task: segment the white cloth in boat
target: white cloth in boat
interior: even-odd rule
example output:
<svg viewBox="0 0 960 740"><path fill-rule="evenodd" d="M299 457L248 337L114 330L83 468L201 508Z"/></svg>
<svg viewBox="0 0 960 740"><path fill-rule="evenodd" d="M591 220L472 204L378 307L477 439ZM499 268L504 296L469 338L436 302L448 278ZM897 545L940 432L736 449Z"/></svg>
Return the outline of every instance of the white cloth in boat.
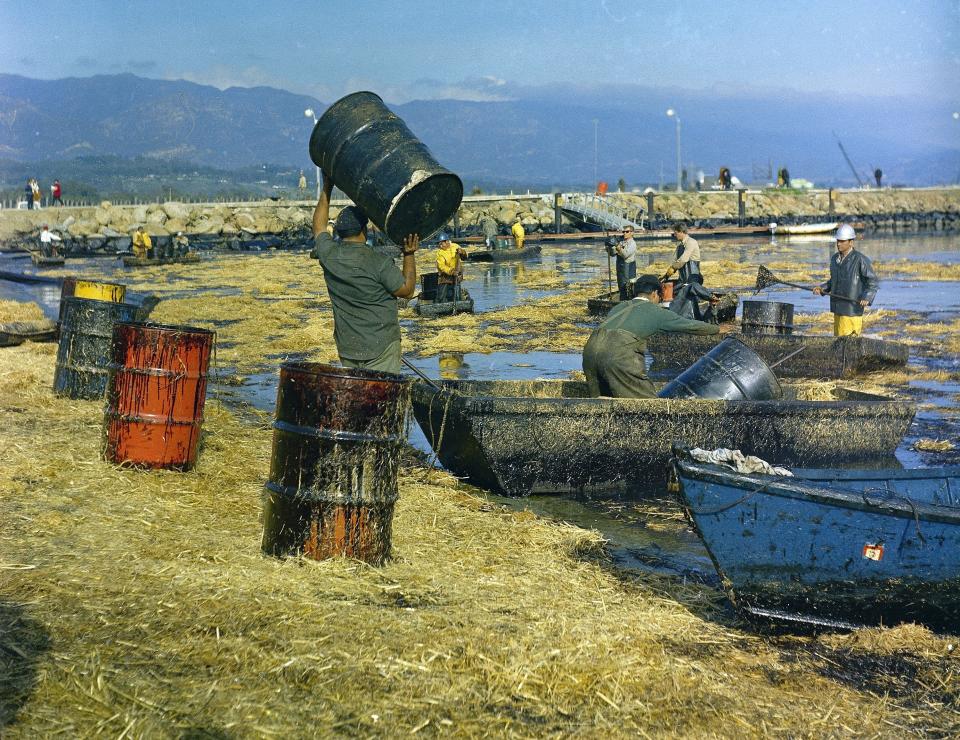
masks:
<svg viewBox="0 0 960 740"><path fill-rule="evenodd" d="M690 452L691 457L698 462L704 463L725 465L740 473L758 473L782 476L793 477L793 473L785 468L773 466L759 457L744 454L739 450L733 450L725 448L720 448L710 451L694 447Z"/></svg>

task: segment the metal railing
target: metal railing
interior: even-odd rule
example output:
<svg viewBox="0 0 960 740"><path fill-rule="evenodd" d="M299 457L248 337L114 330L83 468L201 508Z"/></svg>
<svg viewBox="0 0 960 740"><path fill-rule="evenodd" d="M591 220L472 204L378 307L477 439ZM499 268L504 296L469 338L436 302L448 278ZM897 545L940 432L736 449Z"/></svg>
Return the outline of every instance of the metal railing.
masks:
<svg viewBox="0 0 960 740"><path fill-rule="evenodd" d="M636 228L643 228L643 208L633 207L629 208L616 202L612 198L595 194L577 193L563 194L563 201L561 207L578 212L601 225L619 228L628 225L632 225Z"/></svg>

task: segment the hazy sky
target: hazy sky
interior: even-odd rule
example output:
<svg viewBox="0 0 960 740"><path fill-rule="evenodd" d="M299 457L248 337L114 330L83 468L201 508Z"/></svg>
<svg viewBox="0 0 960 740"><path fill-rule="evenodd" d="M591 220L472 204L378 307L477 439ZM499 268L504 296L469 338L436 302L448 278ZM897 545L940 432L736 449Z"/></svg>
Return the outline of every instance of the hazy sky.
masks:
<svg viewBox="0 0 960 740"><path fill-rule="evenodd" d="M182 78L219 87L270 85L330 100L357 89L373 89L393 103L418 98L452 97L481 100L509 97L526 87L568 82L583 86L632 84L744 92L822 91L869 94L923 94L960 108L960 0L546 0L436 0L270 1L226 0L124 0L27 2L0 0L0 72L47 78L128 72L151 78Z"/></svg>

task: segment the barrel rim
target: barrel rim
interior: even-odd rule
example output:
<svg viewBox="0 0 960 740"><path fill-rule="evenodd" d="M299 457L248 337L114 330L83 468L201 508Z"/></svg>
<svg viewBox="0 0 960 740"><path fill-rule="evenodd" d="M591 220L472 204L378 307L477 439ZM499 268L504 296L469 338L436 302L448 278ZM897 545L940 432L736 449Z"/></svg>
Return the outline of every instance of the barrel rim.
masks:
<svg viewBox="0 0 960 740"><path fill-rule="evenodd" d="M134 303L130 303L125 301L119 302L85 298L74 296L65 296L61 299L66 302L72 302L80 305L89 304L101 307L105 306L110 307L128 307L138 311L140 306Z"/></svg>
<svg viewBox="0 0 960 740"><path fill-rule="evenodd" d="M320 124L330 111L338 106L345 101L357 96L372 96L386 106L386 104L380 95L368 90L360 90L348 94L330 104L324 112L317 120L315 127L320 125Z"/></svg>
<svg viewBox="0 0 960 740"><path fill-rule="evenodd" d="M407 235L391 234L391 223L394 213L406 197L411 193L439 178L453 178L459 186L459 193L457 206L453 209L452 214L456 213L462 203L464 191L463 181L457 174L443 167L440 171L431 173L416 182L406 184L394 197L391 202L384 218L384 230L391 239L396 243L399 236L401 242ZM450 217L427 233L418 235L422 242L431 238L442 230Z"/></svg>
<svg viewBox="0 0 960 740"><path fill-rule="evenodd" d="M117 287L126 289L128 285L124 284L104 281L91 280L84 278L79 278L72 276L68 276L63 279L64 282L71 281L76 285L84 284L91 285Z"/></svg>
<svg viewBox="0 0 960 740"><path fill-rule="evenodd" d="M215 330L208 329L183 325L175 325L151 322L147 321L123 321L114 323L115 329L118 327L125 327L155 330L165 333L188 334L208 335L212 337L216 334Z"/></svg>
<svg viewBox="0 0 960 740"><path fill-rule="evenodd" d="M346 377L361 380L368 380L403 383L408 383L410 379L402 375L381 371L362 368L351 368L319 362L295 361L286 361L281 364L281 373L321 376Z"/></svg>

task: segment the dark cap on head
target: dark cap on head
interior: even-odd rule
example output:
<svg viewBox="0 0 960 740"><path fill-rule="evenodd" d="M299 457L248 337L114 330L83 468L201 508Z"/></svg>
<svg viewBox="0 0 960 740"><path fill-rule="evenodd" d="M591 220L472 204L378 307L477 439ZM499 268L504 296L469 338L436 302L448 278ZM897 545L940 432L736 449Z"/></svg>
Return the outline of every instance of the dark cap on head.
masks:
<svg viewBox="0 0 960 740"><path fill-rule="evenodd" d="M634 282L634 294L640 296L644 296L658 290L660 286L660 282L657 276L650 274L645 274L636 278Z"/></svg>
<svg viewBox="0 0 960 740"><path fill-rule="evenodd" d="M341 210L335 222L335 230L340 237L348 237L360 234L367 226L368 218L364 211L357 206L348 206Z"/></svg>

